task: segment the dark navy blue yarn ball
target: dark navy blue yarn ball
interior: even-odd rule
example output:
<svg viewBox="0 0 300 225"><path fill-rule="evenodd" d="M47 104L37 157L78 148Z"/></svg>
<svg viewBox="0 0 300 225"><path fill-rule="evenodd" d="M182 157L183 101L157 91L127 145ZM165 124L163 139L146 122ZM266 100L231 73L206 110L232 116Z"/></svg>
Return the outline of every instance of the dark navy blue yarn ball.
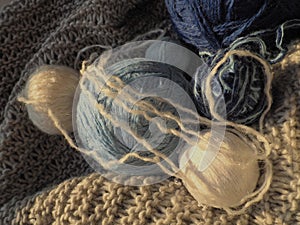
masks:
<svg viewBox="0 0 300 225"><path fill-rule="evenodd" d="M214 53L220 49L228 47L231 43L239 37L244 36L255 31L274 28L286 21L292 19L300 18L300 0L212 0L166 0L166 4L175 28L181 37L185 42L193 45L200 51L207 51Z"/></svg>

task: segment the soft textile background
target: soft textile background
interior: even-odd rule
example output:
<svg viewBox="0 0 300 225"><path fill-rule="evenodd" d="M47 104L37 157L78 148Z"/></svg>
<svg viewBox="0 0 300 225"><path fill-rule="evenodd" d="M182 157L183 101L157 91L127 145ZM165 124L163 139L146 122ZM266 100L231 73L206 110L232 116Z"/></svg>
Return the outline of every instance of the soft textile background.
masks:
<svg viewBox="0 0 300 225"><path fill-rule="evenodd" d="M41 64L60 64L72 67L78 51L87 45L98 44L116 46L131 40L137 35L159 27L169 29L170 24L163 0L19 0L13 1L0 12L0 190L0 224L157 224L300 224L300 154L299 150L300 142L300 44L290 47L291 53L281 64L274 67L276 77L273 85L274 95L274 105L265 123L265 132L272 144L272 160L274 168L274 178L270 189L262 201L250 208L244 216L228 216L224 211L197 205L179 180L169 180L159 184L145 187L129 187L115 184L92 172L81 156L75 150L71 149L63 138L44 134L37 130L29 120L24 106L15 100L22 89L32 69Z"/></svg>

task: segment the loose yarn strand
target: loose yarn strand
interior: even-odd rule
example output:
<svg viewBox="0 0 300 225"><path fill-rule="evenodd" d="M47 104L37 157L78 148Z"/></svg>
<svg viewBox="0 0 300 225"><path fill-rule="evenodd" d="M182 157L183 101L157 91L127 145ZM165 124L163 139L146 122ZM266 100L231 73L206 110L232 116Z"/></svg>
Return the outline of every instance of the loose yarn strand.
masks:
<svg viewBox="0 0 300 225"><path fill-rule="evenodd" d="M255 43L259 45L260 47L260 54L263 58L268 53L267 51L267 47L264 41L260 38L256 36L250 36L248 37L243 37L239 38L230 45L229 49L232 50L240 48L243 44Z"/></svg>
<svg viewBox="0 0 300 225"><path fill-rule="evenodd" d="M93 157L103 163L103 167L105 165L101 158L93 151L89 151L83 148L78 147L74 142L72 139L64 129L63 129L58 120L50 109L48 109L48 114L51 119L54 123L54 124L58 130L59 130L66 140L71 147L83 154L86 154L92 157ZM112 161L111 164L112 166L115 162L116 164L116 161ZM110 165L107 165L107 168L110 168Z"/></svg>
<svg viewBox="0 0 300 225"><path fill-rule="evenodd" d="M17 100L20 102L27 104L33 105L37 105L39 103L41 103L35 100L31 100L27 99L26 98L22 96L18 96Z"/></svg>
<svg viewBox="0 0 300 225"><path fill-rule="evenodd" d="M152 30L143 34L136 36L133 40L132 38L132 42L137 41L139 41L147 39L147 37L155 34L158 33L159 35L156 39L156 40L160 40L165 36L166 32L165 30L161 29L155 29L153 30Z"/></svg>
<svg viewBox="0 0 300 225"><path fill-rule="evenodd" d="M280 52L277 57L270 61L273 63L279 62L286 54L287 53L287 49L283 48L283 42L285 31L285 29L292 28L300 26L300 21L299 19L295 19L286 22L280 25L278 29L276 31L277 36L276 37L276 46L280 51Z"/></svg>
<svg viewBox="0 0 300 225"><path fill-rule="evenodd" d="M265 163L265 172L263 176L265 177L263 184L261 185L259 189L258 189L252 193L246 196L241 200L241 204L244 204L241 209L228 208L224 208L224 209L228 214L235 215L239 215L244 214L248 207L255 203L260 201L268 190L271 184L273 175L272 174L272 162L271 164L270 160L266 160Z"/></svg>
<svg viewBox="0 0 300 225"><path fill-rule="evenodd" d="M81 49L77 54L76 58L74 62L73 68L76 69L79 63L79 59L82 54L86 51L96 47L101 49L102 51L102 49L107 50L111 49L111 46L102 45L98 44L93 45L87 46Z"/></svg>
<svg viewBox="0 0 300 225"><path fill-rule="evenodd" d="M270 93L271 83L271 82L273 78L273 74L269 65L267 62L258 56L246 50L232 50L227 52L224 56L216 65L210 72L207 78L206 83L206 87L205 93L207 97L209 104L210 111L213 117L220 121L224 121L224 118L214 111L215 103L214 99L212 95L212 89L210 84L214 75L216 74L220 66L232 55L236 55L240 56L251 57L255 59L261 63L264 67L265 72L267 76L267 83L264 90L267 97L268 102L266 103L268 104L266 109L262 114L260 118L259 123L260 130L262 130L263 124L264 119L271 107L272 98ZM236 124L231 122L227 121L225 121L231 124Z"/></svg>
<svg viewBox="0 0 300 225"><path fill-rule="evenodd" d="M279 26L277 28L271 29L267 29L254 32L247 35L243 37L240 37L233 41L228 48L230 50L236 49L241 46L245 44L249 44L250 42L258 44L260 47L260 55L271 64L274 64L280 61L286 55L287 51L283 46L285 31L291 28L299 27L300 25L300 19L292 19L294 20L289 20L283 23ZM263 36L265 36L273 34L274 33L276 33L275 44L276 42L276 48L280 51L277 55L272 58L270 56L272 55L271 52L267 51L267 47L265 41L263 40Z"/></svg>

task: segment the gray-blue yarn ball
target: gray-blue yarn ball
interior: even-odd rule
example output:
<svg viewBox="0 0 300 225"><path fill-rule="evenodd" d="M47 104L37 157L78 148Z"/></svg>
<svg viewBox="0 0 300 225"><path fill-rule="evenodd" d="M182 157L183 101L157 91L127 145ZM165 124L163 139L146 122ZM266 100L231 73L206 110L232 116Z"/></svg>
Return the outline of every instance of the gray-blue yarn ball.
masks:
<svg viewBox="0 0 300 225"><path fill-rule="evenodd" d="M158 62L148 61L144 59L128 59L116 63L106 69L107 74L113 75L121 80L125 86L118 86L124 90L128 87L135 89L135 81L141 87L135 90L143 92L146 88L155 90L153 95L139 97L138 93L127 97L113 88L110 88L112 95L106 92L97 90L98 85L92 80L85 82L85 87L90 91L90 97L82 91L78 93L74 119L76 131L75 134L79 145L90 151L94 151L96 155L102 159L104 164L120 159L127 154L133 152L143 157L153 158L155 155L146 149L143 145L136 141L136 138L127 130L129 129L152 145L154 149L160 152L171 160L176 161L178 155L173 153L177 148L180 149L185 145L179 137L170 133L164 133L156 127L152 120L152 118L169 129L182 130L174 120L165 118L160 119L155 113L141 109L138 103L149 104L156 108L161 114L170 113L177 117L180 117L180 111L160 94L169 96L174 99L185 108L192 95L192 85L187 74L173 66ZM112 170L132 175L161 174L161 169L155 164L133 157L129 157L124 164L114 166ZM93 98L108 114L115 118L118 124L114 124L106 115L99 112L90 98ZM87 161L97 170L103 165L95 158L87 156ZM144 114L136 114L137 109L146 113L149 118L145 118ZM108 80L103 83L102 90L106 89ZM179 89L186 93L185 97L181 94ZM113 78L108 81L118 84ZM121 127L125 122L128 128ZM103 79L95 76L94 80ZM128 101L132 96L133 102ZM120 97L120 103L116 100ZM191 100L191 104L195 103ZM127 109L123 106L127 105Z"/></svg>

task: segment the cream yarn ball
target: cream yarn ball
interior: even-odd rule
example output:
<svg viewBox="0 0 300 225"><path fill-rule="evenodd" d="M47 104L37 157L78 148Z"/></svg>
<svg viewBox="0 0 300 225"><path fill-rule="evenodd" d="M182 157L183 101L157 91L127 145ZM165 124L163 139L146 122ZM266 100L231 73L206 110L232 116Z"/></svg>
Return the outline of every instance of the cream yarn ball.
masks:
<svg viewBox="0 0 300 225"><path fill-rule="evenodd" d="M49 117L49 109L53 114L62 128L68 132L73 131L72 122L72 108L74 95L79 81L79 73L72 69L64 66L50 65L45 65L37 69L30 77L23 92L23 96L27 109L29 117L35 126L36 126L42 131L52 135L61 133L55 125L53 120Z"/></svg>
<svg viewBox="0 0 300 225"><path fill-rule="evenodd" d="M203 135L203 139L199 141L198 145L188 151L185 151L180 157L179 165L184 175L183 182L185 186L192 196L201 204L205 204L209 206L220 208L226 208L239 206L243 198L253 192L256 187L259 177L259 170L258 161L254 150L246 142L236 135L227 131L222 142L222 137L213 138L210 131L208 131Z"/></svg>

